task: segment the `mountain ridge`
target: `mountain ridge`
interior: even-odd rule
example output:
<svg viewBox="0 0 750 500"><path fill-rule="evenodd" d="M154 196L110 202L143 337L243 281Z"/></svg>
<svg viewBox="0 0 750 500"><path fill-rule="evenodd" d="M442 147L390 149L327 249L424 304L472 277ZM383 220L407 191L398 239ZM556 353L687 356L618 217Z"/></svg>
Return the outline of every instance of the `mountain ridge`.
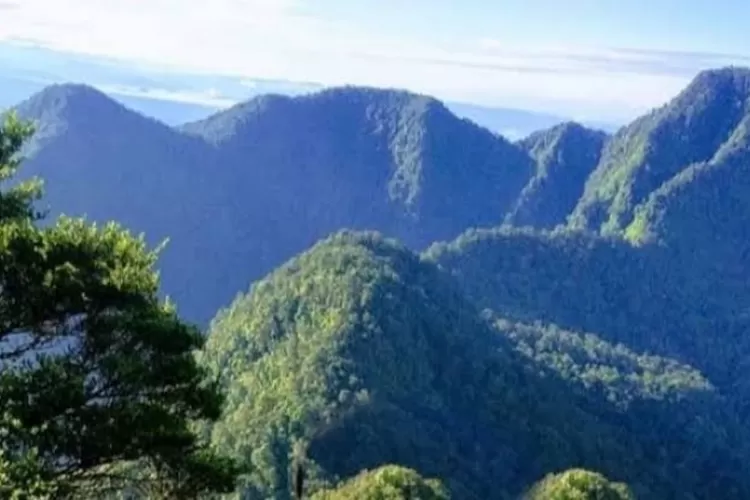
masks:
<svg viewBox="0 0 750 500"><path fill-rule="evenodd" d="M723 143L727 141L748 110L750 94L750 69L729 67L700 72L686 89L665 105L638 119L615 134L605 149L601 162L588 181L583 197L571 215L573 226L609 232L621 230L632 221L632 211L654 190L691 164L710 160Z"/></svg>
<svg viewBox="0 0 750 500"><path fill-rule="evenodd" d="M549 129L536 132L518 143L537 163L536 173L522 191L515 205L505 218L505 222L517 226L529 225L541 228L549 228L565 223L566 218L581 197L587 179L598 163L603 149L609 137L606 133L587 128L575 122L564 122Z"/></svg>

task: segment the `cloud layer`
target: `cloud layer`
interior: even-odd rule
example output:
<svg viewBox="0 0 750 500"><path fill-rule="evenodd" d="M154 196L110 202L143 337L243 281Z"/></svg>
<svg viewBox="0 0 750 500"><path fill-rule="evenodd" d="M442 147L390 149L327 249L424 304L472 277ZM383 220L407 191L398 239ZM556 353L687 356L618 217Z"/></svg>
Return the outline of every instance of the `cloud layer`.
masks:
<svg viewBox="0 0 750 500"><path fill-rule="evenodd" d="M731 54L691 53L571 47L512 47L490 39L466 40L459 45L441 46L413 35L383 36L375 26L366 26L317 14L311 1L295 0L64 0L0 0L3 21L0 25L0 41L21 40L57 50L107 57L182 71L212 72L226 75L311 81L331 85L347 83L409 88L447 99L542 109L596 119L627 119L672 97L700 69L728 64L750 64L749 57Z"/></svg>

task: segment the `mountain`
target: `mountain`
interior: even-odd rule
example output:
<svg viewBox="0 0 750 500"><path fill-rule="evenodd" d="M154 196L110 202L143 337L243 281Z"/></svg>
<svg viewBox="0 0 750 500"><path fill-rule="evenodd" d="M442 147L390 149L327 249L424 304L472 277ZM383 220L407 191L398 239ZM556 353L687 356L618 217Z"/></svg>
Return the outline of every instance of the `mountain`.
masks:
<svg viewBox="0 0 750 500"><path fill-rule="evenodd" d="M708 162L737 134L737 130L750 111L750 69L725 68L717 70L705 71L698 75L688 87L668 104L637 120L617 133L604 150L601 161L587 183L584 194L571 216L572 226L608 232L623 231L633 220L635 208L647 199L649 195L671 179L695 164Z"/></svg>
<svg viewBox="0 0 750 500"><path fill-rule="evenodd" d="M355 88L335 89L301 97L263 96L177 130L133 112L96 90L82 85L53 85L16 107L20 115L38 124L23 175L39 175L47 180L47 202L54 213L85 214L97 221L116 219L155 242L171 238L161 260L164 288L188 317L205 323L221 305L228 303L236 292L319 239L344 227L381 230L420 248L437 239L454 238L468 226L489 226L499 223L533 173L533 161L522 149L478 126L454 116L437 100L404 92Z"/></svg>
<svg viewBox="0 0 750 500"><path fill-rule="evenodd" d="M639 120L614 137L605 149L602 161L590 178L583 196L571 217L572 225L617 234L638 245L662 245L669 249L672 265L681 271L688 270L697 277L689 282L696 295L702 294L715 303L724 302L726 314L733 324L743 324L750 308L746 282L746 270L750 262L749 230L746 222L750 216L747 195L750 179L750 69L725 68L701 73L679 96L666 106Z"/></svg>
<svg viewBox="0 0 750 500"><path fill-rule="evenodd" d="M550 228L566 222L567 215L572 211L582 194L587 179L598 163L607 135L603 132L591 130L572 122L566 122L547 130L536 132L520 142L521 147L527 151L536 162L537 166L536 173L522 191L515 205L506 217L505 222L515 226L531 226L541 228Z"/></svg>
<svg viewBox="0 0 750 500"><path fill-rule="evenodd" d="M750 493L743 468L735 461L746 443L740 431L724 424L721 399L701 375L685 365L651 356L642 356L592 337L487 319L461 294L451 278L404 247L375 234L343 232L326 239L259 282L215 318L200 360L228 389L228 405L222 420L209 432L215 445L243 459L251 472L243 481L245 494L286 499L290 456L305 454L311 490L382 464L397 463L443 481L456 499L514 498L547 472L579 465L627 482L644 498L711 498L711 491L742 497Z"/></svg>
<svg viewBox="0 0 750 500"><path fill-rule="evenodd" d="M243 103L206 120L183 127L183 131L212 145L218 153L216 175L223 178L222 206L230 207L229 216L236 231L223 241L232 241L232 249L224 252L220 269L215 268L214 278L227 285L227 302L232 294L318 240L342 228L374 229L395 237L418 249L436 240L455 237L468 226L491 226L499 223L533 173L533 160L519 147L466 120L458 119L437 100L405 92L357 88L338 88L300 97L265 96Z"/></svg>
<svg viewBox="0 0 750 500"><path fill-rule="evenodd" d="M299 97L266 96L238 106L203 121L185 126L183 130L217 145L222 151L222 164L243 175L237 181L247 195L247 186L263 186L251 194L257 199L264 198L262 204L275 212L280 223L288 220L311 227L308 244L342 227L375 228L399 237L411 245L423 246L437 239L455 236L468 226L483 226L498 224L532 174L533 163L519 148L466 120L457 119L440 101L406 92L358 88L339 88Z"/></svg>
<svg viewBox="0 0 750 500"><path fill-rule="evenodd" d="M750 368L745 360L750 353L750 339L745 333L750 327L750 316L746 315L748 294L741 289L745 273L729 280L704 266L686 267L670 249L657 244L634 247L622 240L569 231L541 232L504 228L492 230L470 231L451 243L433 245L425 254L425 258L437 263L461 283L465 292L483 307L498 311L510 319L523 322L544 321L575 331L595 332L607 341L625 345L633 349L676 359L694 366L736 404L741 415L750 415L750 385L746 383Z"/></svg>
<svg viewBox="0 0 750 500"><path fill-rule="evenodd" d="M750 260L750 229L747 223L750 218L750 201L747 196L750 191L750 70L744 74L746 90L745 105L747 109L744 116L725 141L709 159L692 164L651 193L634 211L634 220L625 228L625 237L638 244L658 242L667 245L685 266L705 268L721 278L725 287L732 281L736 286L736 293L745 294L746 286L744 277ZM710 288L706 287L706 293L712 293ZM750 301L744 305L750 308Z"/></svg>
<svg viewBox="0 0 750 500"><path fill-rule="evenodd" d="M266 94L176 130L131 111L96 90L81 85L55 85L17 106L23 116L35 120L39 128L23 171L46 178L49 195L45 200L56 213L87 214L95 220L117 219L154 242L172 238L161 260L165 292L173 296L184 315L203 324L238 291L304 249L341 228L375 229L421 250L436 241L450 241L469 228L505 224L553 228L569 217L572 226L607 232L610 226L636 244L667 244L682 267L702 267L701 284L691 288L696 296L711 291L717 283L729 306L717 306L741 324L750 306L742 301L745 251L743 190L747 120L747 70L726 69L703 73L673 102L611 136L566 122L514 144L450 112L445 105L431 98L402 91L344 87L293 97Z"/></svg>
<svg viewBox="0 0 750 500"><path fill-rule="evenodd" d="M96 90L82 85L53 85L15 108L20 116L33 121L37 129L21 171L22 177L39 176L45 180L45 195L40 208L49 209L51 214L86 215L90 220L102 223L115 219L136 233L144 232L152 246L168 238L169 242L160 260L163 287L190 316L207 307L217 308L227 300L227 291L213 281L213 271L200 263L218 260L217 249L211 246L212 241L226 241L232 230L222 225L222 208L215 208L220 190L210 166L215 164L213 150L201 141L177 132L161 123L133 112ZM219 300L209 300L215 294Z"/></svg>

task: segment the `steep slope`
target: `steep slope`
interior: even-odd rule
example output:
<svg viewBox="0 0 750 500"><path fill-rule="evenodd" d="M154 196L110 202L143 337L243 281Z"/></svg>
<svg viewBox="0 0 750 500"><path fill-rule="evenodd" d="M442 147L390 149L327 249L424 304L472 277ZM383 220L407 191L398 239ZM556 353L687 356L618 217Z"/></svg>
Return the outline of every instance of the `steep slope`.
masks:
<svg viewBox="0 0 750 500"><path fill-rule="evenodd" d="M228 388L228 407L222 421L210 432L215 445L236 454L251 467L244 489L263 497L288 498L290 456L293 450L307 450L312 490L383 464L396 463L444 480L456 498L509 498L522 492L547 472L581 465L627 481L644 498L711 498L711 492L750 493L729 449L692 418L707 399L717 406L713 389L690 368L664 361L623 361L638 358L622 348L601 348L596 352L611 351L619 362L592 375L582 368L569 373L543 358L544 348L531 350L512 333L518 329L488 323L455 289L452 280L399 245L372 234L341 233L326 240L255 285L215 319L201 360ZM615 389L617 404L595 390L580 389L587 383L607 385L612 373L620 373L637 387ZM579 354L573 358L583 366L610 363L604 358ZM716 421L708 410L700 412L710 424ZM650 372L640 382L630 372ZM714 464L722 466L722 474L715 475ZM666 421L664 414L684 416Z"/></svg>
<svg viewBox="0 0 750 500"><path fill-rule="evenodd" d="M732 135L741 121L750 111L750 69L726 68L702 72L685 90L668 104L619 131L606 147L599 165L587 183L584 194L571 217L571 223L575 226L610 232L621 231L632 222L634 208L664 183L693 164L709 161Z"/></svg>
<svg viewBox="0 0 750 500"><path fill-rule="evenodd" d="M652 193L646 201L636 209L634 222L625 231L626 237L637 243L661 242L668 245L677 258L687 266L698 267L714 271L727 284L734 281L738 293L748 296L746 284L747 266L750 260L750 197L750 116L749 112L729 139L712 158L705 162L693 164ZM750 296L746 304L750 309Z"/></svg>
<svg viewBox="0 0 750 500"><path fill-rule="evenodd" d="M526 322L541 321L554 323L570 330L596 332L608 341L621 343L639 351L649 352L681 360L699 369L739 406L740 415L750 415L750 394L747 379L750 369L745 360L750 353L750 339L746 334L750 324L747 289L741 294L740 286L745 283L743 274L729 280L704 266L689 267L668 248L658 245L644 245L637 249L623 241L561 231L540 233L508 229L470 231L452 243L435 245L426 254L428 259L438 263L457 278L467 292L484 307L491 308L514 320Z"/></svg>
<svg viewBox="0 0 750 500"><path fill-rule="evenodd" d="M598 163L607 136L603 132L591 130L572 122L566 122L547 130L536 132L518 144L535 159L537 165L536 173L522 191L518 200L504 221L515 226L530 226L542 228L551 228L564 223L583 193L585 182Z"/></svg>
<svg viewBox="0 0 750 500"><path fill-rule="evenodd" d="M494 225L500 222L534 171L532 161L521 149L484 129L456 117L440 102L430 98L399 91L344 87L299 97L264 96L235 107L201 122L187 125L183 130L212 142L221 149L223 166L238 173L235 183L244 194L256 198L262 207L273 212L277 224L297 227L295 238L306 243L295 248L295 253L328 234L343 227L381 230L418 247L444 237L454 237L467 227Z"/></svg>
<svg viewBox="0 0 750 500"><path fill-rule="evenodd" d="M215 162L213 150L198 140L182 135L159 123L130 111L94 89L80 85L55 85L15 107L20 116L35 123L37 131L27 150L27 159L21 170L21 177L36 175L44 179L46 193L41 208L50 209L50 214L86 215L91 220L101 222L116 220L137 233L144 232L152 244L171 239L160 262L164 290L174 298L183 313L192 318L208 313L210 307L218 308L221 303L210 301L216 290L211 271L204 264L218 259L219 249L210 245L217 238L226 242L229 231L221 231L222 218L208 208L216 206L218 187L210 170Z"/></svg>

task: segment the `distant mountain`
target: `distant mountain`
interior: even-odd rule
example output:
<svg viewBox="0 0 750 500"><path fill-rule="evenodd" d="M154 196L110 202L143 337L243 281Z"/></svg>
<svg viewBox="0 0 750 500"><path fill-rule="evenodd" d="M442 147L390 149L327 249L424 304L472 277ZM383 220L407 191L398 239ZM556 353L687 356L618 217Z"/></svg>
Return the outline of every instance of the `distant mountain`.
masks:
<svg viewBox="0 0 750 500"><path fill-rule="evenodd" d="M627 481L643 499L710 497L710 491L741 497L750 493L748 481L732 461L743 442L721 439L721 404L708 383L692 369L664 359L644 357L602 341L544 328L488 322L459 292L450 278L400 245L373 234L341 233L325 240L259 282L215 318L201 360L228 388L228 408L222 420L209 432L216 446L245 459L253 472L245 477L244 492L265 498L288 499L288 473L293 449L305 451L312 488L337 476L347 477L385 463L398 463L432 477L440 477L458 499L515 498L545 472L581 465ZM705 421L691 421L699 413Z"/></svg>
<svg viewBox="0 0 750 500"><path fill-rule="evenodd" d="M6 69L0 77L0 110L10 107L40 91L47 85L68 82L73 78L87 82L129 108L171 126L175 126L204 119L228 106L225 102L243 102L254 97L269 94L292 96L321 91L325 86L316 83L260 79L246 79L230 76L159 72L142 68L127 68L74 55L51 54L43 49L35 48L4 47L0 46L0 65ZM568 120L568 118L527 110L454 102L447 102L447 107L458 116L469 119L482 126L511 140L521 139L536 131L548 128ZM609 124L586 123L592 127L612 132L618 126ZM211 100L214 94L222 99Z"/></svg>
<svg viewBox="0 0 750 500"><path fill-rule="evenodd" d="M506 222L516 226L530 226L542 228L550 228L566 222L567 215L571 212L580 198L586 181L598 163L607 135L603 132L587 129L577 123L567 122L544 131L536 132L519 143L537 161L537 171L522 192L514 207L506 217Z"/></svg>
<svg viewBox="0 0 750 500"><path fill-rule="evenodd" d="M169 238L169 243L160 261L164 288L192 318L203 308L217 307L232 296L225 291L222 298L210 300L222 287L212 279L212 270L198 263L219 260L210 242L229 237L233 230L222 226L222 207L215 208L221 187L210 167L216 164L214 150L201 141L177 132L161 123L130 111L103 94L89 87L78 85L55 85L15 107L19 115L34 122L37 130L21 171L21 176L39 175L45 180L45 194L40 208L50 208L52 217L56 214L83 215L102 223L115 219L137 233L144 232L152 245Z"/></svg>
<svg viewBox="0 0 750 500"><path fill-rule="evenodd" d="M83 82L102 91L125 106L170 125L176 125L204 118L226 106L226 102L245 100L257 95L276 92L292 95L318 90L322 87L314 83L239 77L216 74L177 72L147 66L127 64L102 57L62 52L28 44L0 42L0 67L4 68L0 79L0 109L11 107L42 90L45 86L70 82Z"/></svg>
<svg viewBox="0 0 750 500"><path fill-rule="evenodd" d="M438 100L406 92L351 87L328 90L301 97L264 96L234 107L204 121L187 125L182 130L216 145L221 151L221 164L237 174L234 184L245 196L250 195L273 213L278 223L284 225L288 221L309 228L306 245L342 227L379 229L417 247L426 245L435 240L455 236L468 226L490 226L499 223L533 173L534 166L527 154L515 145L466 120L458 119Z"/></svg>
<svg viewBox="0 0 750 500"><path fill-rule="evenodd" d="M609 232L623 231L633 220L635 207L646 200L650 194L672 178L697 163L709 162L729 140L738 134L737 130L750 109L750 69L725 68L701 73L682 93L666 105L619 131L607 145L599 165L589 179L583 196L571 217L574 226Z"/></svg>
<svg viewBox="0 0 750 500"><path fill-rule="evenodd" d="M17 107L23 117L34 120L38 128L23 175L40 175L47 180L48 194L44 201L55 213L84 214L101 221L115 219L156 241L168 236L172 240L162 259L164 287L188 317L205 322L221 304L226 304L237 291L303 249L340 228L377 229L420 249L436 240L455 238L467 227L499 225L537 169L533 159L522 148L466 120L459 119L437 100L405 92L359 88L334 89L300 97L263 96L177 130L131 111L100 92L82 85L58 85L49 87Z"/></svg>
<svg viewBox="0 0 750 500"><path fill-rule="evenodd" d="M745 264L742 190L747 108L746 70L729 69L703 73L674 101L607 139L603 133L565 122L514 144L455 114L435 99L402 91L347 87L298 96L264 95L176 130L131 111L96 90L80 85L51 86L17 108L40 125L24 172L46 177L49 195L45 200L57 213L88 214L97 220L117 219L156 242L169 235L173 240L163 257L164 287L188 316L204 322L237 291L318 240L342 228L375 229L420 250L436 241L453 239L467 229L507 224L551 228L569 218L574 226L626 235L632 242L674 240L671 246L687 255L703 255L701 263L727 263L719 274L704 274L705 289L723 281L733 283L740 294L744 275L735 271ZM726 241L719 247L687 245L686 221L703 220L701 237L693 242ZM731 179L731 196L715 195ZM739 319L750 307L734 301ZM701 191L686 198L678 193Z"/></svg>

